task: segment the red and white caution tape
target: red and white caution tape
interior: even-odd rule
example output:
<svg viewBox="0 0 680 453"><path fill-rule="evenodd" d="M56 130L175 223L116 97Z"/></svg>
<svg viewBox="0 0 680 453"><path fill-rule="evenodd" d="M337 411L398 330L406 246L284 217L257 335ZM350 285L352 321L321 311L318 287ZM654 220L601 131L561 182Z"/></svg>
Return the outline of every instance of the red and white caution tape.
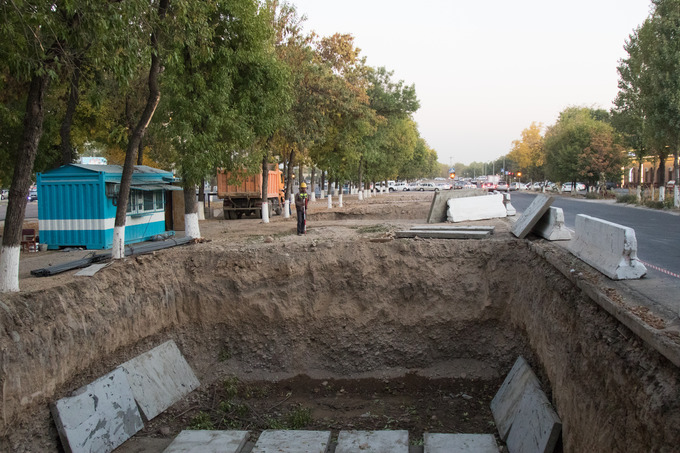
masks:
<svg viewBox="0 0 680 453"><path fill-rule="evenodd" d="M659 267L638 259L645 267L651 268L655 270L663 273L680 279L680 275Z"/></svg>

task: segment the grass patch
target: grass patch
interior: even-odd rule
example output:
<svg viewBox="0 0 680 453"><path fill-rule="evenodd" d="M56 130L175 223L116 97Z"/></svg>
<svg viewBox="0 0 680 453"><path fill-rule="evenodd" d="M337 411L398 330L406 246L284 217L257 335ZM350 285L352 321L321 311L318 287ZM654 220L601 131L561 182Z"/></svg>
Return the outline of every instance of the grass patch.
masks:
<svg viewBox="0 0 680 453"><path fill-rule="evenodd" d="M287 419L288 423L288 427L295 430L304 428L311 424L313 421L311 410L300 405L297 405L288 415Z"/></svg>
<svg viewBox="0 0 680 453"><path fill-rule="evenodd" d="M365 227L358 228L357 231L360 234L384 233L390 231L390 229L387 225L381 224L380 225L376 225Z"/></svg>
<svg viewBox="0 0 680 453"><path fill-rule="evenodd" d="M210 415L205 412L201 411L190 421L189 429L194 430L214 430L215 428L214 424L211 419Z"/></svg>

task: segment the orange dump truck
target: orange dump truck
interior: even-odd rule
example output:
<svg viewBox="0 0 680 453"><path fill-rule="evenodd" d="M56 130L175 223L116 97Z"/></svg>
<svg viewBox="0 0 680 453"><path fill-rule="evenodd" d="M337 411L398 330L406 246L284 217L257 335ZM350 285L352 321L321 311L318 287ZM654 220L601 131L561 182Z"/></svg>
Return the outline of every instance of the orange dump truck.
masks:
<svg viewBox="0 0 680 453"><path fill-rule="evenodd" d="M224 218L228 220L239 219L244 215L249 216L253 214L261 218L262 196L262 173L251 175L244 172L226 172L217 170L217 193L219 198L223 199ZM269 215L282 213L285 193L282 171L276 168L270 170L268 176L268 184L267 199L269 203Z"/></svg>

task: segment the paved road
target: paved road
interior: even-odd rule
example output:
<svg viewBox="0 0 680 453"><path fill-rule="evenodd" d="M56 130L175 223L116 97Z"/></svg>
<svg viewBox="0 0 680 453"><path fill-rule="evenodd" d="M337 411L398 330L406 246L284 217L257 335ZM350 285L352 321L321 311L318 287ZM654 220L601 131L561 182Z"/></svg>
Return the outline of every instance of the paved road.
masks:
<svg viewBox="0 0 680 453"><path fill-rule="evenodd" d="M573 199L569 197L557 196L552 205L563 209L565 217L565 225L573 231L576 214L585 214L630 227L635 230L638 246L638 256L640 260L680 276L680 217L677 213L623 205L608 201ZM533 200L536 194L513 192L511 202L518 212L522 212ZM664 278L676 278L664 273Z"/></svg>
<svg viewBox="0 0 680 453"><path fill-rule="evenodd" d="M32 201L27 203L25 219L38 219L38 201ZM8 200L0 200L0 222L5 220Z"/></svg>

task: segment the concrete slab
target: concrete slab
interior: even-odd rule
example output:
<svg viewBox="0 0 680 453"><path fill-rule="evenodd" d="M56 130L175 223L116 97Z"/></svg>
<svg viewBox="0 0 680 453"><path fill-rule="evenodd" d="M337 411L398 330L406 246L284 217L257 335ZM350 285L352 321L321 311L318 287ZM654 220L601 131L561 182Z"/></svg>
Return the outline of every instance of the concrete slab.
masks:
<svg viewBox="0 0 680 453"><path fill-rule="evenodd" d="M541 217L532 230L532 232L550 241L565 240L571 240L571 233L566 227L564 220L564 214L562 208L552 207Z"/></svg>
<svg viewBox="0 0 680 453"><path fill-rule="evenodd" d="M509 434L506 443L509 453L552 453L558 440L562 426L561 421L544 393L538 388L526 385L525 390Z"/></svg>
<svg viewBox="0 0 680 453"><path fill-rule="evenodd" d="M99 452L107 453L112 451L143 428L143 422L124 372L119 368L110 373L75 391L73 396L63 398L52 404L50 408L65 451L74 453L83 452Z"/></svg>
<svg viewBox="0 0 680 453"><path fill-rule="evenodd" d="M526 237L536 224L547 211L554 200L555 197L543 195L537 195L533 201L513 226L511 232L520 239Z"/></svg>
<svg viewBox="0 0 680 453"><path fill-rule="evenodd" d="M395 238L412 238L416 237L438 239L482 239L491 236L491 231L475 231L471 230L461 231L448 231L444 230L440 231L420 230L411 230L407 231L399 231L395 232Z"/></svg>
<svg viewBox="0 0 680 453"><path fill-rule="evenodd" d="M475 225L449 225L420 225L414 226L410 228L411 230L428 231L486 231L495 232L495 226Z"/></svg>
<svg viewBox="0 0 680 453"><path fill-rule="evenodd" d="M135 398L144 416L149 421L180 400L187 394L197 388L200 384L197 378L174 342L171 340L123 364L119 368L124 371Z"/></svg>
<svg viewBox="0 0 680 453"><path fill-rule="evenodd" d="M509 193L505 193L503 194L504 198L504 204L506 208L507 214L508 216L512 216L516 215L516 210L512 204L511 201L511 194Z"/></svg>
<svg viewBox="0 0 680 453"><path fill-rule="evenodd" d="M161 453L172 443L173 439L165 438L156 438L135 436L127 441L116 449L114 453Z"/></svg>
<svg viewBox="0 0 680 453"><path fill-rule="evenodd" d="M608 277L614 280L638 279L647 274L647 268L637 259L637 244L635 232L632 228L610 222L590 216L580 214L576 216L574 240L567 247L570 252Z"/></svg>
<svg viewBox="0 0 680 453"><path fill-rule="evenodd" d="M93 264L92 264L86 268L83 269L76 273L75 276L80 276L91 277L95 275L98 271L110 265L111 263L110 261L109 263Z"/></svg>
<svg viewBox="0 0 680 453"><path fill-rule="evenodd" d="M184 430L179 434L163 453L187 453L191 452L212 453L241 453L248 439L249 431L227 431L205 430Z"/></svg>
<svg viewBox="0 0 680 453"><path fill-rule="evenodd" d="M499 448L493 434L438 434L424 433L424 453L499 453Z"/></svg>
<svg viewBox="0 0 680 453"><path fill-rule="evenodd" d="M447 203L448 207L447 214L447 221L454 222L482 220L507 217L507 211L503 202L503 194L495 193L497 194L482 195L477 197L459 198L450 199Z"/></svg>
<svg viewBox="0 0 680 453"><path fill-rule="evenodd" d="M447 218L448 200L454 198L461 198L485 195L487 192L480 189L463 189L461 190L452 190L435 192L431 205L427 220L427 223L438 223L445 222Z"/></svg>
<svg viewBox="0 0 680 453"><path fill-rule="evenodd" d="M266 430L262 432L251 453L327 453L331 438L331 431L279 430Z"/></svg>
<svg viewBox="0 0 680 453"><path fill-rule="evenodd" d="M500 437L504 442L507 438L510 430L515 418L518 408L520 402L527 386L531 386L540 388L540 382L523 357L519 356L504 381L500 388L492 400L490 406Z"/></svg>
<svg viewBox="0 0 680 453"><path fill-rule="evenodd" d="M375 453L409 453L409 438L407 430L383 430L381 431L340 431L335 453L354 453L358 452Z"/></svg>

